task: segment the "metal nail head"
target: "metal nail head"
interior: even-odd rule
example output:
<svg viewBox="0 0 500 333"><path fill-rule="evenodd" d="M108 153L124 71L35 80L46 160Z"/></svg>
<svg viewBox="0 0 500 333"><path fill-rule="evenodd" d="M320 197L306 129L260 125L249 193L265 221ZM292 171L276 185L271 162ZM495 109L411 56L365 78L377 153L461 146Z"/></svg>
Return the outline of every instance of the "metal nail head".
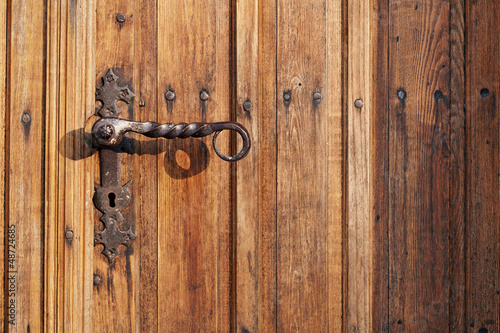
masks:
<svg viewBox="0 0 500 333"><path fill-rule="evenodd" d="M66 230L65 234L65 238L68 240L72 240L74 236L74 235L73 231L69 230Z"/></svg>
<svg viewBox="0 0 500 333"><path fill-rule="evenodd" d="M320 101L322 98L322 96L320 92L315 92L313 95L313 99L316 101Z"/></svg>
<svg viewBox="0 0 500 333"><path fill-rule="evenodd" d="M406 91L402 89L399 89L397 92L397 94L398 98L402 101L406 99L407 95Z"/></svg>
<svg viewBox="0 0 500 333"><path fill-rule="evenodd" d="M209 97L209 95L207 91L204 90L200 92L200 99L203 101L207 101Z"/></svg>
<svg viewBox="0 0 500 333"><path fill-rule="evenodd" d="M165 94L165 97L167 101L173 101L175 98L175 92L171 90L167 90Z"/></svg>
<svg viewBox="0 0 500 333"><path fill-rule="evenodd" d="M96 274L94 274L93 281L94 286L97 286L101 284L102 282L102 280L100 276Z"/></svg>
<svg viewBox="0 0 500 333"><path fill-rule="evenodd" d="M289 92L285 92L287 93L284 93L283 97L284 99L284 101L289 102L291 99L291 94Z"/></svg>
<svg viewBox="0 0 500 333"><path fill-rule="evenodd" d="M117 22L122 23L124 23L126 20L126 15L122 13L118 13L120 14L117 14L116 18Z"/></svg>
<svg viewBox="0 0 500 333"><path fill-rule="evenodd" d="M30 123L31 119L31 117L28 113L24 113L22 116L22 121L25 125L26 124Z"/></svg>
<svg viewBox="0 0 500 333"><path fill-rule="evenodd" d="M361 109L364 105L364 103L362 99L357 99L356 101L355 99L354 105L357 109Z"/></svg>
<svg viewBox="0 0 500 333"><path fill-rule="evenodd" d="M243 109L248 112L249 111L253 108L251 107L253 107L251 102L249 101L245 101L243 104Z"/></svg>

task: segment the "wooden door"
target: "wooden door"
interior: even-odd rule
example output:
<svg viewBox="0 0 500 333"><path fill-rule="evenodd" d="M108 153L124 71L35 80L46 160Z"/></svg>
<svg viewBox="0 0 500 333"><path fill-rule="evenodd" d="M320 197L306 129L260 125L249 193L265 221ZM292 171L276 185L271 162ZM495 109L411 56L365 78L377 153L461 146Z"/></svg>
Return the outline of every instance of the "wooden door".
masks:
<svg viewBox="0 0 500 333"><path fill-rule="evenodd" d="M486 0L257 0L69 0L0 0L0 96L0 189L1 249L5 263L1 267L0 327L7 332L493 332L500 332L500 108L495 98L500 90L500 4ZM123 214L122 230L130 227L138 237L111 264L94 243L94 230L102 229L101 214L93 204L94 185L100 182L99 158L91 142L90 129L97 118L96 87L110 67L119 77L119 85L128 85L136 95L131 104L119 104L123 119L164 123L236 121L247 127L253 144L249 155L239 162L228 163L218 158L211 146L211 138L165 140L129 134L126 151L121 153L121 184L131 181L131 202ZM242 142L224 132L217 143L224 153L236 152Z"/></svg>

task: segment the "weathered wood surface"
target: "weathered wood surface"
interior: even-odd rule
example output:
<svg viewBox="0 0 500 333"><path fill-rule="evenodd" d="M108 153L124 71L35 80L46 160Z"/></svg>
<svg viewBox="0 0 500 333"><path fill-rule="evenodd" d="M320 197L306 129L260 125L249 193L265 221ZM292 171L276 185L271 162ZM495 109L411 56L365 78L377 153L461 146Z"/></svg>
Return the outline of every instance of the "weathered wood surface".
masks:
<svg viewBox="0 0 500 333"><path fill-rule="evenodd" d="M271 138L275 137L275 127L272 123L264 123L260 121L265 115L275 114L275 105L272 104L267 112L261 112L261 100L259 96L259 81L262 77L259 70L263 67L271 71L275 70L275 61L261 62L259 50L267 42L266 37L275 38L275 30L263 35L259 34L259 4L255 1L237 1L234 34L236 58L236 120L248 129L252 138L252 148L249 156L237 163L236 178L236 201L234 207L236 215L235 226L235 280L236 331L240 332L244 331L255 332L262 326L259 322L259 310L260 306L259 293L259 245L261 241L259 237L259 217L264 217L262 223L271 222L275 228L275 219L259 214L259 182L261 174L273 176L274 170L267 168L259 170L259 153L265 144L261 147L259 131L266 132ZM263 301L274 298L275 288L274 283L267 292L267 296ZM275 205L273 192L273 196L265 198ZM275 49L268 49L269 53L275 57ZM275 268L267 275L275 277ZM274 307L267 310L274 314ZM273 250L274 239L269 250ZM276 155L267 155L272 159Z"/></svg>
<svg viewBox="0 0 500 333"><path fill-rule="evenodd" d="M371 52L372 66L372 88L370 92L372 113L370 124L371 138L371 148L370 157L372 162L371 167L371 211L370 220L366 221L371 224L371 242L370 246L372 266L372 275L369 313L364 312L364 316L371 316L370 331L375 332L388 332L389 308L389 290L388 286L389 274L389 200L390 193L389 188L389 105L388 95L389 83L388 51L390 40L387 36L389 27L388 20L389 16L388 1L373 1L374 8L369 17L373 39Z"/></svg>
<svg viewBox="0 0 500 333"><path fill-rule="evenodd" d="M44 321L43 308L44 286L44 183L45 98L44 94L45 74L44 68L45 40L44 30L45 14L44 4L39 1L22 0L9 3L7 15L9 19L7 23L8 42L6 55L7 59L5 125L6 123L5 160L5 216L6 220L4 233L13 230L15 242L5 244L16 247L7 247L5 254L9 286L13 282L13 292L8 291L5 295L5 304L15 303L14 324L5 323L5 329L11 332L42 331ZM15 256L14 261L8 262L9 254Z"/></svg>
<svg viewBox="0 0 500 333"><path fill-rule="evenodd" d="M344 318L346 317L345 304L346 261L344 255L345 233L345 193L344 188L346 184L344 173L346 164L344 159L346 151L345 144L345 134L343 130L346 116L344 110L344 84L346 76L344 50L345 39L343 22L344 4L340 1L325 1L325 54L324 75L322 79L325 84L325 89L321 99L325 102L323 110L326 114L325 124L326 140L325 152L326 172L326 221L327 233L326 238L319 239L326 242L326 252L327 262L326 266L327 294L327 332L341 332L345 329Z"/></svg>
<svg viewBox="0 0 500 333"><path fill-rule="evenodd" d="M500 10L495 3L454 0L432 2L376 1L372 18L375 41L373 48L373 106L374 110L372 155L374 159L372 184L374 221L372 254L373 268L371 321L373 331L412 331L491 332L499 329L499 243L498 210L499 204L498 163L498 109L494 97L498 87L498 65L491 61L500 52L489 36L497 36L499 27L495 19Z"/></svg>
<svg viewBox="0 0 500 333"><path fill-rule="evenodd" d="M500 12L500 4L496 1L467 1L465 12L467 32L466 38L467 42L465 58L466 70L466 98L465 102L466 112L466 147L465 151L466 161L466 225L465 238L466 276L465 297L466 301L465 318L466 329L470 332L500 332L500 125L500 104L497 99L500 94L500 54L499 38L500 34L500 23L498 19Z"/></svg>
<svg viewBox="0 0 500 333"><path fill-rule="evenodd" d="M257 113L259 118L257 123L251 125L259 127L256 145L258 157L258 179L259 183L258 202L258 244L257 253L258 261L256 266L258 289L258 312L257 316L258 324L258 330L263 332L267 331L272 332L276 329L277 311L277 282L276 278L277 268L277 246L276 242L277 232L276 202L277 198L276 182L277 172L276 164L277 154L277 138L276 127L271 125L276 123L277 117L276 111L277 105L276 70L277 72L276 59L277 52L276 45L276 30L277 24L276 9L277 3L272 0L260 2L258 9L258 36L259 40L258 61L258 80L257 107L258 112L254 111L251 115ZM238 56L237 63L241 61Z"/></svg>
<svg viewBox="0 0 500 333"><path fill-rule="evenodd" d="M236 272L236 288L235 292L236 302L236 330L242 332L275 331L276 325L276 168L268 166L276 166L276 54L276 1L241 1L237 3L235 22L236 56L236 119L250 130L252 139L252 149L249 157L237 163L236 200ZM244 109L244 102L251 102L251 108Z"/></svg>
<svg viewBox="0 0 500 333"><path fill-rule="evenodd" d="M371 150L374 157L372 191L373 214L369 220L374 223L372 252L373 270L371 311L372 329L376 331L388 331L449 330L450 284L449 267L450 263L449 228L452 224L450 213L450 189L450 97L450 23L449 19L450 7L447 1L433 2L377 1L372 17L376 39L373 49L373 79L374 117L373 122L374 144Z"/></svg>
<svg viewBox="0 0 500 333"><path fill-rule="evenodd" d="M233 231L231 183L235 180L231 174L232 166L216 156L212 148L211 138L196 139L192 138L184 140L159 140L158 171L158 328L160 332L193 331L230 331L234 315L232 273L233 267ZM230 1L187 1L158 2L158 84L157 97L159 122L189 122L200 121L213 122L231 119L233 113L231 65L231 17L233 9ZM225 133L220 135L218 146L221 151L229 153L229 138ZM175 101L167 101L164 95L167 89L175 91ZM209 94L208 100L202 101L199 94L204 90Z"/></svg>
<svg viewBox="0 0 500 333"><path fill-rule="evenodd" d="M371 103L371 78L370 39L364 37L370 34L370 1L362 0L347 1L348 22L350 23L348 27L347 73L347 97L346 101L347 123L346 129L347 135L347 150L346 154L347 176L347 204L346 208L347 258L348 266L347 273L347 293L346 330L353 332L367 332L370 327L370 308L371 284L370 277L372 268L370 235L373 227L371 216L370 198L371 192L371 138L370 125L372 112Z"/></svg>
<svg viewBox="0 0 500 333"><path fill-rule="evenodd" d="M268 99L270 103L265 106L265 113L261 107L263 102L259 95L259 84L265 76L259 75L264 70L275 71L275 48L267 48L268 54L264 56L260 50L271 40L275 41L275 29L261 33L259 22L259 3L255 1L238 1L236 5L235 25L233 38L236 42L234 51L236 56L236 120L248 129L252 138L252 148L249 156L237 163L236 178L236 201L233 207L236 213L235 224L235 280L236 332L244 331L255 332L264 327L271 329L266 321L260 323L258 310L263 308L261 302L265 305L275 301L275 269L272 265L265 276L260 275L259 264L267 259L261 256L259 244L265 245L267 238L260 239L259 225L264 228L275 228L275 213L266 207L270 204L275 206L275 186L271 193L267 192L263 203L259 198L261 177L272 177L271 185L275 183L275 170L266 166L275 158L275 151L269 149L269 144L275 140L275 129L274 122L262 122L263 117L275 116L275 107L274 98ZM258 299L262 286L259 282L260 278L268 276L274 279L271 285L267 284L263 299ZM274 256L275 243L274 239L263 248L264 256ZM266 316L274 321L275 310L274 304L265 310L269 312ZM271 80L271 86L267 86L273 97L275 76ZM269 137L262 142L258 132L265 132ZM269 152L259 159L259 153L265 148ZM267 26L275 24L274 16L270 22L261 22ZM265 205L260 212L260 204ZM261 56L269 61L262 61ZM266 167L261 169L264 163Z"/></svg>
<svg viewBox="0 0 500 333"><path fill-rule="evenodd" d="M300 331L305 332L320 332L341 329L342 299L339 292L342 288L342 257L341 242L343 214L342 207L342 106L341 35L340 14L342 5L340 1L277 1L277 122L277 326L277 331L284 332Z"/></svg>
<svg viewBox="0 0 500 333"><path fill-rule="evenodd" d="M492 332L500 331L500 149L499 67L500 5L494 1L317 0L163 1L134 0L50 1L0 1L0 75L0 151L0 199L3 203L0 250L5 259L0 275L9 273L9 226L16 228L16 296L9 296L9 279L2 279L0 330L8 332L85 332L89 331L152 332L202 331L279 332L405 331ZM93 244L93 229L101 225L92 201L93 183L99 183L99 165L87 135L93 121L95 85L108 68L115 68L123 84L129 84L137 96L131 105L122 104L122 118L144 121L175 122L236 120L248 127L254 145L246 159L232 165L219 159L212 150L211 138L161 141L129 134L133 154L122 154L122 184L133 178L133 200L125 212L124 229L133 223L138 238L112 266ZM223 152L237 152L239 139L223 133L218 144ZM16 325L9 325L7 305L16 301ZM167 102L164 92L174 90L176 99ZM198 96L203 89L210 95L204 103ZM116 22L118 13L126 14L126 22ZM357 98L364 100L361 109L353 105ZM93 285L94 274L100 275L101 284Z"/></svg>
<svg viewBox="0 0 500 333"><path fill-rule="evenodd" d="M0 1L0 77L6 77L7 67L7 15L7 1ZM0 152L6 151L6 112L7 108L6 97L6 80L0 80ZM0 209L0 254L5 261L5 253L8 260L8 236L8 231L6 227L6 220L5 209ZM6 165L5 162L6 154L0 153L0 202L5 203L5 179L6 174L5 169ZM6 266L4 262L0 266L0 290L5 291L9 283L5 278ZM6 321L8 318L8 311L0 311L0 329L4 329ZM0 298L0 308L4 309L8 306L7 297L4 296Z"/></svg>
<svg viewBox="0 0 500 333"><path fill-rule="evenodd" d="M389 52L389 194L389 330L416 331L420 330L439 331L448 331L449 273L449 77L449 5L446 1L409 3L405 1L391 1L390 5Z"/></svg>
<svg viewBox="0 0 500 333"><path fill-rule="evenodd" d="M450 94L449 100L450 124L450 158L449 162L450 168L450 189L449 232L450 236L449 253L449 272L450 276L449 297L449 332L460 332L466 329L467 322L465 316L466 311L465 306L466 299L465 290L465 260L466 238L465 230L466 194L466 165L465 156L466 146L465 113L466 109L464 104L465 96L465 33L464 0L451 0L450 5Z"/></svg>
<svg viewBox="0 0 500 333"><path fill-rule="evenodd" d="M92 199L94 187L93 181L94 159L90 140L86 134L87 120L94 114L95 22L95 1L86 1L77 6L66 3L62 4L58 1L50 1L47 5L46 93L45 140L45 197L44 252L45 256L44 299L43 303L45 332L87 332L92 330L92 313L93 227L94 209Z"/></svg>
<svg viewBox="0 0 500 333"><path fill-rule="evenodd" d="M157 140L143 137L136 137L140 142L137 149L139 153L139 174L134 176L136 180L135 185L139 188L138 207L138 213L135 217L136 223L136 229L140 236L134 245L138 249L134 252L139 256L138 274L139 278L138 299L139 305L136 310L140 321L137 330L141 332L158 332L158 235L158 190L158 170L164 171L158 165ZM157 46L158 42L157 6L156 1L141 0L136 2L138 6L134 15L138 19L137 28L137 62L136 66L138 70L137 78L135 82L136 96L134 103L136 120L144 121L158 121L158 101L157 96L158 88L157 84L158 70Z"/></svg>

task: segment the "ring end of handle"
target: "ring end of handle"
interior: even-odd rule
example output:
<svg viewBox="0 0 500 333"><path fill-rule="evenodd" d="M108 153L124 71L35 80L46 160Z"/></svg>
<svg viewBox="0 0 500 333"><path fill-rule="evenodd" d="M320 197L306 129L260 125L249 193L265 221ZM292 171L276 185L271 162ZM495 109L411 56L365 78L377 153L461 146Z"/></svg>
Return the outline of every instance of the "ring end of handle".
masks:
<svg viewBox="0 0 500 333"><path fill-rule="evenodd" d="M251 145L249 134L245 128L241 124L234 122L226 122L222 123L217 123L213 124L215 131L213 138L213 146L214 150L219 157L225 161L231 162L235 162L240 160L245 157L248 153L250 149ZM241 150L235 155L229 156L225 155L219 151L216 144L217 136L224 130L232 130L237 132L241 137L243 141L243 146Z"/></svg>

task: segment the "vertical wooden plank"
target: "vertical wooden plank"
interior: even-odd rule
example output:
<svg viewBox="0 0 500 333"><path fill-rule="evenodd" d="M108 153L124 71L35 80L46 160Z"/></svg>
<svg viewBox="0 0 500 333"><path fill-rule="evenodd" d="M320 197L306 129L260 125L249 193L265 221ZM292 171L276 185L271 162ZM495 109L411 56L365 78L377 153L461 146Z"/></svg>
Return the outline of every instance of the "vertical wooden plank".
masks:
<svg viewBox="0 0 500 333"><path fill-rule="evenodd" d="M159 156L158 163L159 178L158 183L158 234L159 240L158 269L159 331L229 331L231 319L231 236L232 224L231 217L230 166L215 155L211 147L211 139L164 140L159 142L159 151L166 153ZM230 119L232 112L230 76L231 1L217 1L183 0L183 1L158 2L158 55L158 67L159 79L158 94L159 122L167 122L220 121ZM229 150L228 139L224 140L223 133L217 147L225 153ZM175 90L175 101L166 101L164 95L167 89ZM204 89L209 95L208 101L202 101L199 94Z"/></svg>
<svg viewBox="0 0 500 333"><path fill-rule="evenodd" d="M344 30L343 19L345 2L337 1L326 1L326 18L325 22L326 40L326 68L324 81L326 85L324 101L325 105L323 112L326 113L326 140L326 165L327 189L326 206L327 236L326 240L328 304L327 310L328 314L327 320L328 324L327 328L329 332L342 332L344 328L343 322L344 312L343 306L344 298L343 278L344 276L343 261L345 223L344 202L344 169L346 164L344 160L345 153L344 144L345 144L343 127L345 118L344 107L344 80L346 72L344 60L345 51L343 34Z"/></svg>
<svg viewBox="0 0 500 333"><path fill-rule="evenodd" d="M324 79L326 50L324 29L326 16L324 1L278 1L278 54L277 58L278 74L278 100L277 131L278 139L277 180L278 184L277 195L277 286L278 290L277 319L278 332L304 331L311 332L327 331L327 256L326 237L327 233L326 198L327 193L326 178L326 116L328 111L324 109L324 103L313 101L313 95L316 90L326 93Z"/></svg>
<svg viewBox="0 0 500 333"><path fill-rule="evenodd" d="M258 243L258 329L262 332L275 332L277 321L277 217L277 130L276 126L277 114L277 84L276 80L277 68L277 2L273 0L260 0L258 11L259 18L258 29L259 46L258 57L259 65L258 74L258 133L256 145L258 152L258 173L259 189L258 206L259 210ZM237 198L242 198L241 193Z"/></svg>
<svg viewBox="0 0 500 333"><path fill-rule="evenodd" d="M7 269L9 288L9 295L7 301L15 307L15 314L11 317L14 324L6 323L6 332L24 332L29 331L38 332L43 330L43 301L44 283L43 279L44 217L44 132L45 118L44 87L45 21L46 9L44 3L39 1L11 1L8 10L8 37L7 56L8 60L7 75L7 116L6 151L7 167L6 174L6 216L7 232L12 229L15 236L15 249L10 253L14 254L14 260L8 263ZM10 291L11 282L13 291Z"/></svg>
<svg viewBox="0 0 500 333"><path fill-rule="evenodd" d="M347 258L348 262L347 283L347 330L363 332L370 330L371 248L370 230L372 226L370 200L370 169L371 165L370 144L371 99L370 92L371 86L370 39L366 37L370 35L371 9L370 0L355 0L348 2L348 54L347 113L347 166ZM355 108L355 102L358 98L360 104Z"/></svg>
<svg viewBox="0 0 500 333"><path fill-rule="evenodd" d="M0 80L0 171L0 202L5 205L5 177L6 173L5 164L5 153L6 113L7 108L6 103L6 79ZM5 263L8 261L8 250L9 246L8 235L8 225L6 225L5 210L0 208L0 255L3 260L0 266L0 275L3 279L0 279L0 290L5 291L7 280L5 277L6 267ZM0 1L0 77L6 78L7 60L7 33L6 29L7 25L7 0ZM0 313L0 328L4 329L7 318L8 311L2 310ZM7 305L6 301L9 293L4 293L0 300L0 309L6 309Z"/></svg>
<svg viewBox="0 0 500 333"><path fill-rule="evenodd" d="M370 131L371 145L370 149L371 169L370 184L371 196L371 213L369 221L373 239L371 244L372 262L372 277L370 293L370 311L371 317L370 330L374 332L389 332L388 324L389 314L389 248L388 237L389 215L389 116L388 92L389 80L388 54L389 40L388 36L389 30L389 13L387 0L376 0L370 18L372 34L374 38L371 50L372 54L370 63L372 73L370 77L372 81L371 94L371 108Z"/></svg>
<svg viewBox="0 0 500 333"><path fill-rule="evenodd" d="M342 329L342 157L342 35L342 1L278 1L277 74L278 82L277 99L277 140L278 144L277 171L277 328L280 332L299 331L310 332L337 331Z"/></svg>
<svg viewBox="0 0 500 333"><path fill-rule="evenodd" d="M259 312L259 277L258 273L259 265L259 164L260 141L259 132L260 107L259 89L259 69L260 65L259 50L262 42L259 38L259 1L237 1L236 6L236 22L235 26L236 50L236 75L237 121L245 126L249 131L252 142L252 148L247 157L237 163L236 204L236 265L235 269L236 279L236 332L257 332L259 328L258 316ZM275 123L265 124L264 131L269 131L270 125L273 131Z"/></svg>
<svg viewBox="0 0 500 333"><path fill-rule="evenodd" d="M94 331L115 331L126 332L137 331L139 326L138 305L139 272L138 265L139 255L133 254L140 249L140 222L137 214L140 202L138 156L121 153L122 185L131 180L135 182L131 185L132 199L128 207L123 213L125 219L120 228L126 229L134 225L133 229L139 237L127 248L121 247L122 254L110 265L107 258L101 254L102 246L94 247L94 274L98 275L102 282L94 287L93 318ZM123 85L127 84L134 92L138 69L136 65L137 61L137 49L136 44L138 23L139 18L135 0L120 1L112 0L98 0L96 15L96 84L102 85L100 79L109 68L113 68L120 77L118 84ZM122 104L120 118L132 120L138 120L136 109L138 103L136 97L130 105ZM101 214L95 210L95 226L99 227L102 222L97 222ZM138 151L137 142L130 139L132 151ZM124 14L126 18L124 22L118 22L117 17L119 13ZM99 184L99 178L96 174L95 182ZM138 137L129 135L133 139Z"/></svg>
<svg viewBox="0 0 500 333"><path fill-rule="evenodd" d="M495 1L466 1L467 50L466 57L466 92L467 118L466 122L467 140L466 160L467 166L467 208L466 225L467 241L466 270L467 284L466 297L467 303L466 324L469 332L497 332L500 328L500 217L500 197L499 193L500 155L499 124L500 104L497 100L500 92L500 66L497 60L500 56L499 38L500 34L500 23L498 19L500 4Z"/></svg>
<svg viewBox="0 0 500 333"><path fill-rule="evenodd" d="M58 268L58 252L65 249L60 249L58 243L59 238L64 236L64 231L60 230L59 221L58 202L60 198L58 194L58 183L60 179L58 171L59 153L59 118L64 118L65 113L58 115L59 106L65 98L64 86L61 92L59 85L62 80L59 77L61 67L57 60L66 58L65 48L66 38L58 38L59 34L65 37L67 26L63 23L68 11L61 11L59 5L51 1L47 5L47 87L46 95L47 97L46 136L47 147L45 156L46 162L46 201L46 220L51 222L45 224L46 253L44 259L46 260L45 269L45 297L46 301L44 309L45 313L45 330L62 330L62 311L58 313L57 304L63 304L64 300L58 292L58 282L64 279L64 274L60 279ZM66 131L65 126L60 132ZM61 188L64 192L64 182ZM64 157L60 159L64 162ZM63 132L63 141L65 136ZM62 144L64 149L66 145Z"/></svg>
<svg viewBox="0 0 500 333"><path fill-rule="evenodd" d="M464 15L465 11L464 0L450 0L450 7L450 139L450 234L449 255L450 265L449 270L450 274L449 297L449 332L461 332L466 330L465 314L466 310L466 297L465 289L466 285L465 266L466 230L465 226L466 206L466 170L465 153L466 149L465 110L464 104L465 98L465 34Z"/></svg>
<svg viewBox="0 0 500 333"><path fill-rule="evenodd" d="M139 168L140 172L136 181L140 194L136 229L140 233L138 240L140 244L140 266L139 270L140 282L138 287L139 299L139 305L137 309L140 313L140 332L158 332L158 288L162 288L158 284L158 165L157 140L140 137L139 155L141 155ZM139 105L137 117L142 121L157 121L158 117L157 92L157 61L157 1L145 0L139 0L137 13L139 17L138 30L138 62L139 73L137 81L136 101Z"/></svg>
<svg viewBox="0 0 500 333"><path fill-rule="evenodd" d="M94 153L89 138L85 133L86 121L94 114L95 22L95 1L83 1L63 3L59 1L49 1L47 12L47 55L46 124L45 179L46 183L45 228L45 331L91 332L92 306L92 296L93 225L88 222L93 220L94 210L92 201Z"/></svg>
<svg viewBox="0 0 500 333"><path fill-rule="evenodd" d="M396 331L449 331L449 202L450 198L449 179L449 98L450 94L449 49L449 1L417 1L413 2L390 0L389 67L390 137L389 141L390 199L389 243L390 285L389 289L390 305L389 329Z"/></svg>

